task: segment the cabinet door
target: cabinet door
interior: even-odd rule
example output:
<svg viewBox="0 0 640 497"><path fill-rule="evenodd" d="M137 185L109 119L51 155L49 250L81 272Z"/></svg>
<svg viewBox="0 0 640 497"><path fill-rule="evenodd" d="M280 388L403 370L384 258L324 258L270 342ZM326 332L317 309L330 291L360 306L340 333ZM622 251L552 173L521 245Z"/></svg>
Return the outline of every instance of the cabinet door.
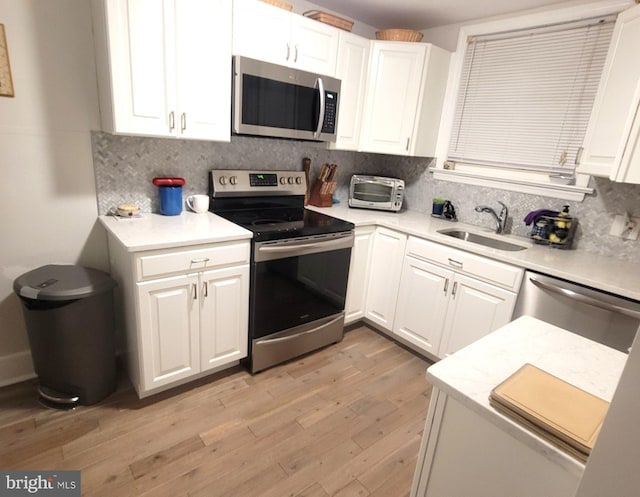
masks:
<svg viewBox="0 0 640 497"><path fill-rule="evenodd" d="M227 0L175 0L175 26L177 106L174 110L175 125L179 137L224 141L230 141L231 85L231 3Z"/></svg>
<svg viewBox="0 0 640 497"><path fill-rule="evenodd" d="M356 228L355 232L354 243L351 254L347 293L345 307L345 324L353 322L364 317L365 312L367 289L369 284L369 280L368 276L375 228Z"/></svg>
<svg viewBox="0 0 640 497"><path fill-rule="evenodd" d="M242 266L204 272L200 276L200 362L202 371L206 371L243 358L247 356L248 333L249 265Z"/></svg>
<svg viewBox="0 0 640 497"><path fill-rule="evenodd" d="M336 78L341 79L340 106L339 110L336 142L329 144L331 148L346 150L357 150L360 142L360 134L368 71L370 44L369 40L350 33L340 32Z"/></svg>
<svg viewBox="0 0 640 497"><path fill-rule="evenodd" d="M281 65L288 65L293 52L290 42L291 28L291 18L293 14L285 10L278 8L257 0L233 0L233 43L232 50L234 55L240 55Z"/></svg>
<svg viewBox="0 0 640 497"><path fill-rule="evenodd" d="M335 77L338 48L339 33L337 28L319 22L302 16L292 15L291 36L291 53L289 61L291 65L303 70L333 77Z"/></svg>
<svg viewBox="0 0 640 497"><path fill-rule="evenodd" d="M463 275L456 274L451 291L451 302L447 311L447 315L443 337L438 356L443 357L453 353L511 321L517 294Z"/></svg>
<svg viewBox="0 0 640 497"><path fill-rule="evenodd" d="M422 44L394 42L372 42L371 65L365 103L362 151L403 155L410 155L412 135L416 116L426 49Z"/></svg>
<svg viewBox="0 0 640 497"><path fill-rule="evenodd" d="M443 331L448 301L454 275L453 272L411 257L405 257L403 266L393 331L397 335L421 349L432 354L437 355Z"/></svg>
<svg viewBox="0 0 640 497"><path fill-rule="evenodd" d="M97 9L103 8L106 16L104 20L110 60L104 64L110 63L110 74L101 74L100 79L110 79L110 81L101 81L101 95L106 92L105 88L111 87L111 99L105 97L103 108L102 112L111 113L112 121L104 123L107 130L114 132L146 135L170 136L169 119L169 109L174 108L174 89L171 82L166 76L174 71L174 61L172 33L167 33L164 19L173 17L171 2L154 0L106 0Z"/></svg>
<svg viewBox="0 0 640 497"><path fill-rule="evenodd" d="M404 234L383 228L377 228L375 233L372 253L367 296L366 317L389 331L392 330L405 247L407 238Z"/></svg>
<svg viewBox="0 0 640 497"><path fill-rule="evenodd" d="M198 347L199 312L197 302L197 285L198 279L196 275L160 279L137 284L140 314L140 354L142 365L143 390L150 390L190 376L200 371Z"/></svg>
<svg viewBox="0 0 640 497"><path fill-rule="evenodd" d="M638 64L638 46L640 46L640 5L621 13L618 17L589 123L584 139L584 152L577 170L582 173L605 176L617 181L624 181L625 171L620 169L640 100L640 64ZM636 182L640 182L640 173L635 173Z"/></svg>

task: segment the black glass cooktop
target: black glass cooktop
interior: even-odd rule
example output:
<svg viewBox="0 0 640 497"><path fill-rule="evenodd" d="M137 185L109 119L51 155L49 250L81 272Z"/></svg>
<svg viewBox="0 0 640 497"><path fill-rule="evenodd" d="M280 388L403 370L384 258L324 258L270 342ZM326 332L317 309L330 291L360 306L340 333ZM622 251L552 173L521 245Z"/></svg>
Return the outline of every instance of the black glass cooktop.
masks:
<svg viewBox="0 0 640 497"><path fill-rule="evenodd" d="M253 204L245 202L240 204L227 201L223 204L214 203L211 210L218 215L253 232L255 241L265 241L347 231L354 229L354 224L314 211L305 209L303 205L296 202L291 205L287 205L280 203L271 204L258 201Z"/></svg>

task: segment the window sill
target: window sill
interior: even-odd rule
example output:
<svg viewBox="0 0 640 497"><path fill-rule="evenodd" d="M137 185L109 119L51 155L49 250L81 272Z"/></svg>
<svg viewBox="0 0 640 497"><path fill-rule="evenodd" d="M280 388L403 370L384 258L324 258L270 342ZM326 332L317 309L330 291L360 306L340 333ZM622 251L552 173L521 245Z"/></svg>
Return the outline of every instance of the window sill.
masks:
<svg viewBox="0 0 640 497"><path fill-rule="evenodd" d="M468 171L451 170L440 168L433 168L429 171L433 173L434 179L478 186L482 186L523 193L579 202L583 201L586 194L593 194L594 189L585 186L567 185L548 182L537 182L526 179L510 178L504 178L498 179L481 174Z"/></svg>

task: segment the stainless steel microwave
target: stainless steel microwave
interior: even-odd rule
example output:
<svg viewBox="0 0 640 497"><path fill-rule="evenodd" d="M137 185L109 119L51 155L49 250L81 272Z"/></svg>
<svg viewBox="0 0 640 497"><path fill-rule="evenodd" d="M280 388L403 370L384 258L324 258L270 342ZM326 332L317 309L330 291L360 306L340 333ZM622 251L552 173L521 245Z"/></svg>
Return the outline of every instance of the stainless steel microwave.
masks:
<svg viewBox="0 0 640 497"><path fill-rule="evenodd" d="M341 82L337 79L291 68L235 55L233 67L233 133L318 141L336 141L336 134Z"/></svg>
<svg viewBox="0 0 640 497"><path fill-rule="evenodd" d="M384 210L397 212L401 209L404 197L404 182L402 179L386 177L366 175L353 175L350 182L349 197L349 206L351 207Z"/></svg>

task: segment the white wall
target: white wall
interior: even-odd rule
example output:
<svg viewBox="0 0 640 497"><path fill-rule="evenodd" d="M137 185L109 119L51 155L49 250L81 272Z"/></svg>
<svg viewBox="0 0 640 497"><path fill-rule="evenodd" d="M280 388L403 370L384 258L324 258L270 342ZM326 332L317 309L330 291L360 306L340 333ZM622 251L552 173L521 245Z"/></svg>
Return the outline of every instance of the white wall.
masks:
<svg viewBox="0 0 640 497"><path fill-rule="evenodd" d="M638 426L638 414L640 410L640 400L638 379L640 378L640 329L636 338L597 441L587 463L576 497L636 497L640 492L640 430Z"/></svg>
<svg viewBox="0 0 640 497"><path fill-rule="evenodd" d="M0 386L32 375L31 361L21 307L12 289L13 280L24 272L49 263L81 264L102 269L108 269L106 242L102 229L96 226L97 206L89 130L99 128L99 118L91 26L90 3L86 0L0 0L0 20L5 26L15 92L15 98L0 97L0 167L3 177L0 183L1 240L0 245Z"/></svg>
<svg viewBox="0 0 640 497"><path fill-rule="evenodd" d="M597 0L570 0L572 1L560 2L534 9L525 10L512 14L500 16L496 16L473 20L463 23L454 24L427 29L422 31L424 35L423 42L429 42L455 53L457 47L459 31L462 27L468 25L482 24L491 21L505 19L518 16L531 14L576 6L592 4L599 4L604 3ZM633 5L633 0L628 0L629 7Z"/></svg>

